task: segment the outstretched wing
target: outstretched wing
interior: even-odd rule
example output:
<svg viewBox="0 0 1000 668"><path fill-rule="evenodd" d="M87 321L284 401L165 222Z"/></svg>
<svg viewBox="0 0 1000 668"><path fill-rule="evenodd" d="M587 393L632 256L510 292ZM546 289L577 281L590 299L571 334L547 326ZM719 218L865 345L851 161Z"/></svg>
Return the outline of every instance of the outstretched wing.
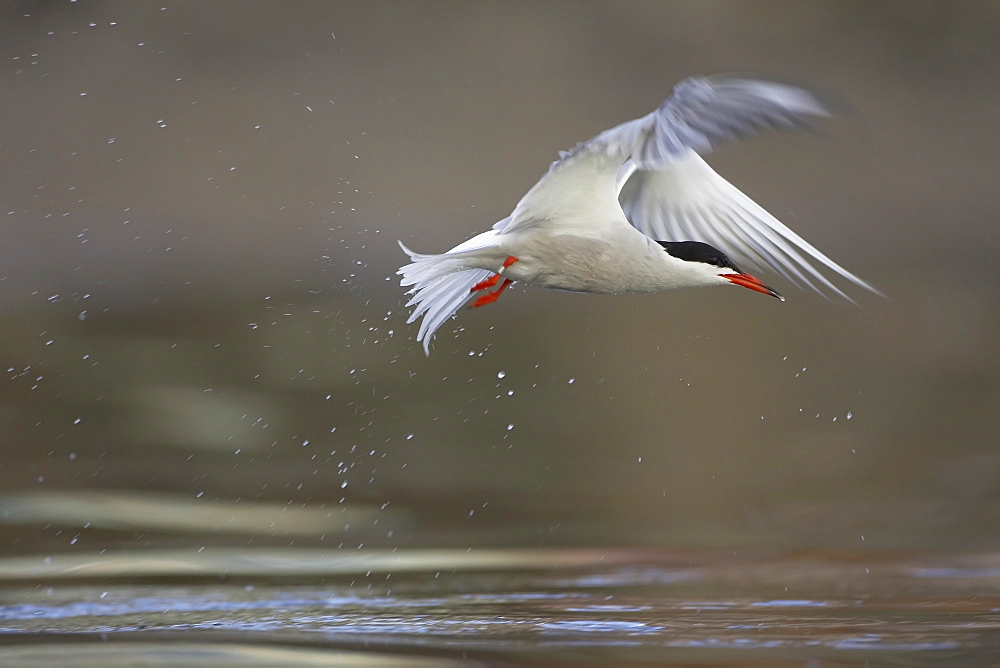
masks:
<svg viewBox="0 0 1000 668"><path fill-rule="evenodd" d="M876 290L814 248L713 171L700 157L728 142L771 129L809 128L815 119L832 116L831 105L811 91L773 80L728 75L690 78L679 83L664 102L652 113L608 130L562 154L545 175L519 202L501 235L533 226L545 226L554 232L604 236L626 223L657 240L700 240L716 245L736 260L759 267L768 266L789 279L824 293L824 289L848 297L817 269L817 264L869 290Z"/></svg>
<svg viewBox="0 0 1000 668"><path fill-rule="evenodd" d="M879 295L876 289L832 260L782 223L717 173L694 150L689 150L658 170L637 171L633 165L629 167L620 197L622 207L632 224L646 235L659 240L699 240L720 248L742 266L746 264L755 269L770 268L797 285L809 288L823 295L830 293L854 301L821 271L820 267Z"/></svg>
<svg viewBox="0 0 1000 668"><path fill-rule="evenodd" d="M629 221L624 219L617 196L621 186L620 176L623 165L632 164L643 170L662 168L691 150L705 154L725 142L751 135L764 129L807 125L809 117L830 115L817 98L803 89L777 82L728 76L688 78L677 84L659 108L647 115L612 128L560 155L542 178L520 201L511 214L511 221L501 233L508 234L532 226L545 226L556 232L600 236Z"/></svg>

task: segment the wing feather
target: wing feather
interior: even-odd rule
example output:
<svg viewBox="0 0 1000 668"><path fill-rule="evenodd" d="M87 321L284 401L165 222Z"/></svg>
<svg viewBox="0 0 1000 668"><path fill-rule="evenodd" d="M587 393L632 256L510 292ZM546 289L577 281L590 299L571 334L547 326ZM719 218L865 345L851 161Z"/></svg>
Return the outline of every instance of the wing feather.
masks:
<svg viewBox="0 0 1000 668"><path fill-rule="evenodd" d="M789 280L822 293L828 291L847 298L846 294L821 272L820 268L873 292L877 290L823 254L714 172L700 157L727 143L768 130L812 128L816 119L832 116L832 104L812 91L782 82L734 75L688 78L676 85L665 101L651 113L608 130L564 153L551 165L546 175L524 196L499 234L510 234L532 227L544 227L548 232L605 237L621 233L626 224L657 240L697 240L712 243L735 259L759 268L769 267Z"/></svg>
<svg viewBox="0 0 1000 668"><path fill-rule="evenodd" d="M620 194L622 207L631 223L646 235L659 240L697 240L715 245L739 263L744 262L758 268L765 265L792 282L823 294L831 292L846 299L851 299L822 272L821 268L877 294L876 289L832 260L783 224L718 174L692 149L684 155L674 157L669 163L656 170L633 170Z"/></svg>

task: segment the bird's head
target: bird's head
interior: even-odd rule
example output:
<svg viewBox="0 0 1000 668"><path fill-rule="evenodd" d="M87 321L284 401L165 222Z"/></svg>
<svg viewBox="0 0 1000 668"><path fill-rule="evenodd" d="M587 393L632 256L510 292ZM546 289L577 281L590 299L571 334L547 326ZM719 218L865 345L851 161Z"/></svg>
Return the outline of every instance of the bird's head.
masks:
<svg viewBox="0 0 1000 668"><path fill-rule="evenodd" d="M669 255L686 263L685 271L689 276L692 284L705 286L723 284L734 284L784 300L780 294L757 278L740 270L725 253L706 243L695 241L668 242L657 241Z"/></svg>

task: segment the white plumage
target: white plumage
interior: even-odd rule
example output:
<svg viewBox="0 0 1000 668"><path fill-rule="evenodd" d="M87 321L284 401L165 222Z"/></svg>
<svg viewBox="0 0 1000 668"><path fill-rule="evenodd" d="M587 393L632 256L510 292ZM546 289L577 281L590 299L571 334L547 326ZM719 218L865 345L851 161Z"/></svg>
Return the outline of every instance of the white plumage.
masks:
<svg viewBox="0 0 1000 668"><path fill-rule="evenodd" d="M736 284L779 297L778 293L739 269L731 259L758 268L769 267L794 283L849 299L816 265L872 292L878 291L813 247L711 169L701 156L724 143L768 129L808 127L811 119L832 115L815 94L795 86L762 79L718 76L689 78L678 84L659 108L643 117L614 127L560 155L539 182L520 200L511 214L488 230L439 255L417 254L400 244L412 261L399 269L402 286L411 286L408 307L414 307L408 323L423 317L417 336L427 353L435 331L478 291L504 280L496 293L484 293L476 304L494 300L511 281L572 291L605 293L654 292L673 288Z"/></svg>

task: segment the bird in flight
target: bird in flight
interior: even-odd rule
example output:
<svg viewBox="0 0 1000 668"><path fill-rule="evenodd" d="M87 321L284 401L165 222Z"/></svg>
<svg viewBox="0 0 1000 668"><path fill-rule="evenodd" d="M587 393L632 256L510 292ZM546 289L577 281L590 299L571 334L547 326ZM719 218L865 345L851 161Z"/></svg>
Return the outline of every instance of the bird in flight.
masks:
<svg viewBox="0 0 1000 668"><path fill-rule="evenodd" d="M521 199L507 218L442 254L418 254L399 243L412 262L398 269L402 286L409 286L410 324L422 317L417 337L428 355L433 334L472 297L474 308L494 302L512 282L586 293L651 293L675 288L737 285L784 300L777 291L738 267L732 258L755 269L768 267L787 279L823 294L828 291L853 302L816 265L876 294L877 290L823 254L715 172L701 157L729 141L744 138L764 130L811 127L814 119L832 116L832 111L815 93L793 85L760 78L720 75L688 78L677 84L663 103L653 112L605 131L559 156L542 178Z"/></svg>

